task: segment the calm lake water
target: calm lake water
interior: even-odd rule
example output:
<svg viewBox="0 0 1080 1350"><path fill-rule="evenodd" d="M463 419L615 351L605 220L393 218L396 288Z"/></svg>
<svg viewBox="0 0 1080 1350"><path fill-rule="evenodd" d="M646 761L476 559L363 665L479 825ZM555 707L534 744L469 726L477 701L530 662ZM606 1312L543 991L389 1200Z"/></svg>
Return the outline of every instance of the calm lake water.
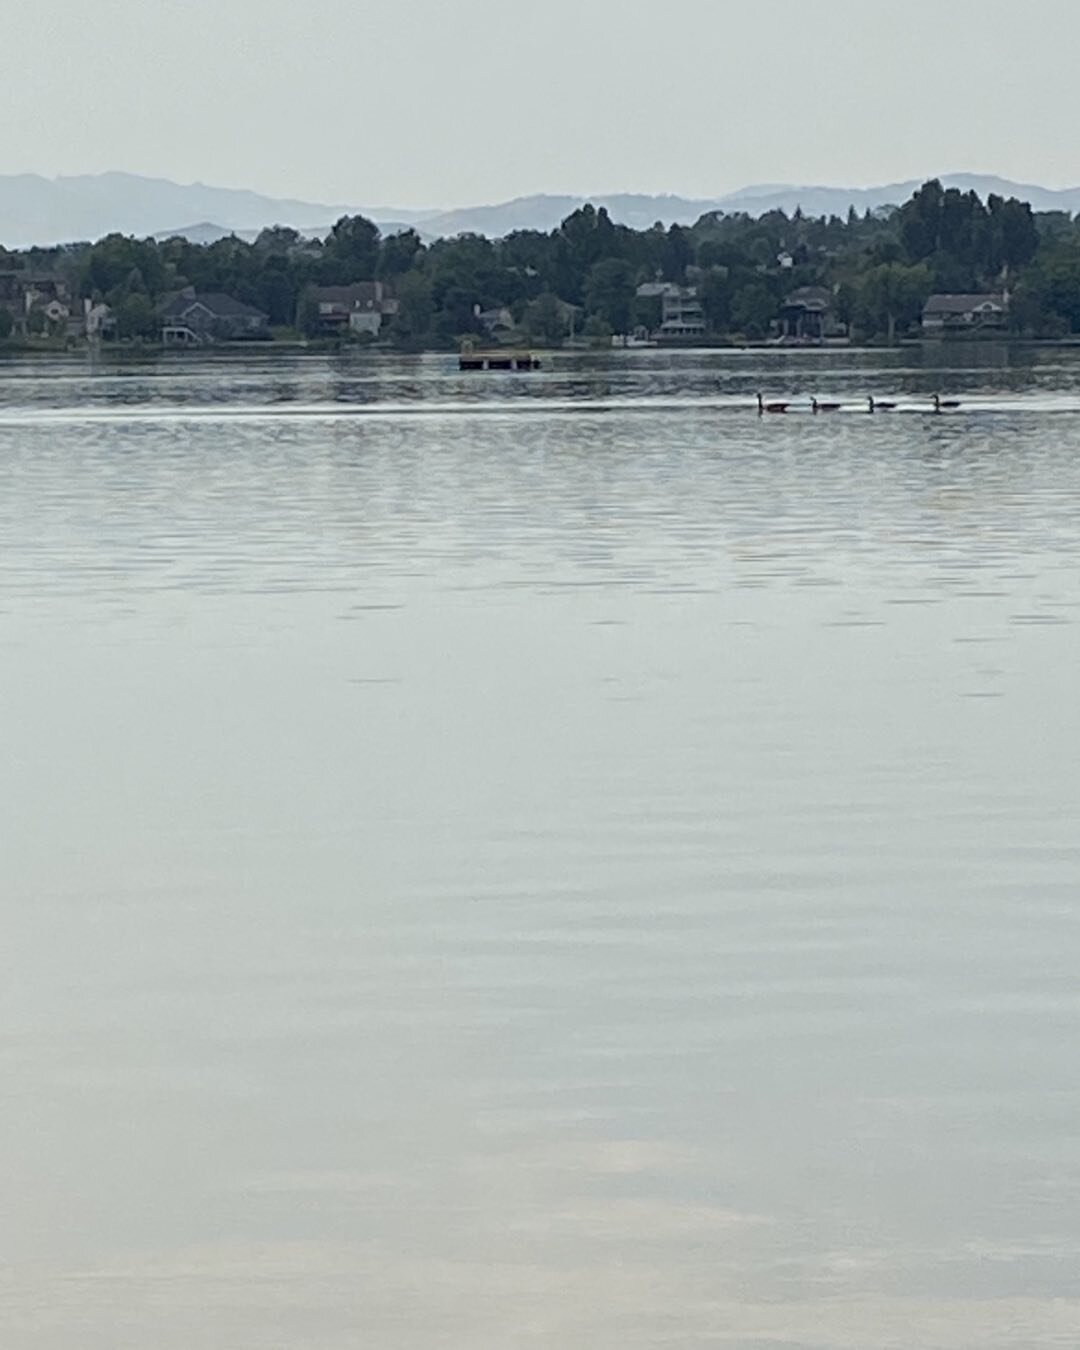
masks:
<svg viewBox="0 0 1080 1350"><path fill-rule="evenodd" d="M941 354L630 353L558 358L536 375L460 375L449 358L0 364L0 1071L0 1343L15 1350L535 1350L1075 1347L1080 1335L1080 358L949 347ZM770 397L961 396L959 414L757 418L756 389Z"/></svg>

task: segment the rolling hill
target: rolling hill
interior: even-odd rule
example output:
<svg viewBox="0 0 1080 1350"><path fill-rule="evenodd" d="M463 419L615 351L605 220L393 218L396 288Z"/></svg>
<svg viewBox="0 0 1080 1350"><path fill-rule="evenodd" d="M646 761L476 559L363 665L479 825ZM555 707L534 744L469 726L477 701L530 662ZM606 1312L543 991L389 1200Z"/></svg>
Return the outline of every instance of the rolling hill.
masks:
<svg viewBox="0 0 1080 1350"><path fill-rule="evenodd" d="M517 229L550 230L586 200L606 207L614 220L642 230L655 222L691 224L708 210L743 211L756 216L778 207L790 212L800 205L806 215L845 214L852 205L858 212L904 201L920 183L916 180L853 188L818 185L757 184L710 199L627 193L584 196L536 194L503 202L445 211L366 206L358 203L320 203L269 197L249 190L188 184L124 173L108 173L54 178L28 174L0 176L0 243L13 248L94 239L113 231L141 236L180 234L206 242L231 233L250 238L265 225L286 224L312 234L325 234L331 223L343 214L365 213L387 233L413 225L426 239L472 231L497 238ZM1080 188L1051 189L986 175L941 174L945 185L1028 200L1036 210L1080 211Z"/></svg>

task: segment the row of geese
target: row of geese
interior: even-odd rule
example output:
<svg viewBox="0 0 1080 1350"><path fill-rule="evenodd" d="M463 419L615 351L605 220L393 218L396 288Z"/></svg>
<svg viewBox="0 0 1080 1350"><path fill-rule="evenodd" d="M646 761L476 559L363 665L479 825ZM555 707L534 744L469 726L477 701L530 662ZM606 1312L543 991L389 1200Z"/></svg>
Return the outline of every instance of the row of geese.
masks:
<svg viewBox="0 0 1080 1350"><path fill-rule="evenodd" d="M936 414L959 409L961 405L958 400L943 399L935 392L928 406L920 404L900 404L896 401L880 400L871 395L866 398L865 411L870 413L899 411L916 412L926 412ZM853 404L847 403L821 401L811 396L808 409L814 414L847 411L864 411L862 402ZM784 414L806 406L790 401L766 401L759 391L756 396L759 414Z"/></svg>

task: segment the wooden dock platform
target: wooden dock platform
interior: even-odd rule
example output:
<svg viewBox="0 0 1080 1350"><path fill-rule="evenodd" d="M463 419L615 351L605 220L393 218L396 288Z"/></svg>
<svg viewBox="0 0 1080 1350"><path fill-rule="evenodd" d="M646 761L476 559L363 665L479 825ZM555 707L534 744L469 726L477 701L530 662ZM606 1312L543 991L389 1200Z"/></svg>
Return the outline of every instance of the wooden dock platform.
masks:
<svg viewBox="0 0 1080 1350"><path fill-rule="evenodd" d="M459 371L531 371L540 369L542 362L529 351L496 350L489 351L463 350L459 356Z"/></svg>

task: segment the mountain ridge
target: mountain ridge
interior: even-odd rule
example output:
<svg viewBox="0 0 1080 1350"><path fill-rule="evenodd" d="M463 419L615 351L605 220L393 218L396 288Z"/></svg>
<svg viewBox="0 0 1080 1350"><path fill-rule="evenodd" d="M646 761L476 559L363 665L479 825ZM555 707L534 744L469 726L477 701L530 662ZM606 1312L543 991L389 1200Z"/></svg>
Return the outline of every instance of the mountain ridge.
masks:
<svg viewBox="0 0 1080 1350"><path fill-rule="evenodd" d="M806 215L845 215L851 206L859 212L902 203L924 180L913 179L859 188L822 185L752 184L713 198L625 192L590 195L539 193L497 202L447 210L365 206L355 203L321 203L267 196L249 189L221 187L114 171L49 178L34 174L0 175L0 244L10 247L44 246L97 238L110 232L159 237L198 231L202 240L233 233L246 238L268 225L287 225L312 234L325 234L334 220L345 214L365 214L387 232L412 226L427 239L467 232L499 237L517 229L552 230L573 210L588 202L607 208L614 221L643 230L654 223L690 225L707 211L744 211L755 216L779 208L791 213L799 206ZM1080 211L1080 187L1053 189L985 174L954 173L937 175L946 186L1021 198L1038 210ZM199 224L174 225L183 220Z"/></svg>

